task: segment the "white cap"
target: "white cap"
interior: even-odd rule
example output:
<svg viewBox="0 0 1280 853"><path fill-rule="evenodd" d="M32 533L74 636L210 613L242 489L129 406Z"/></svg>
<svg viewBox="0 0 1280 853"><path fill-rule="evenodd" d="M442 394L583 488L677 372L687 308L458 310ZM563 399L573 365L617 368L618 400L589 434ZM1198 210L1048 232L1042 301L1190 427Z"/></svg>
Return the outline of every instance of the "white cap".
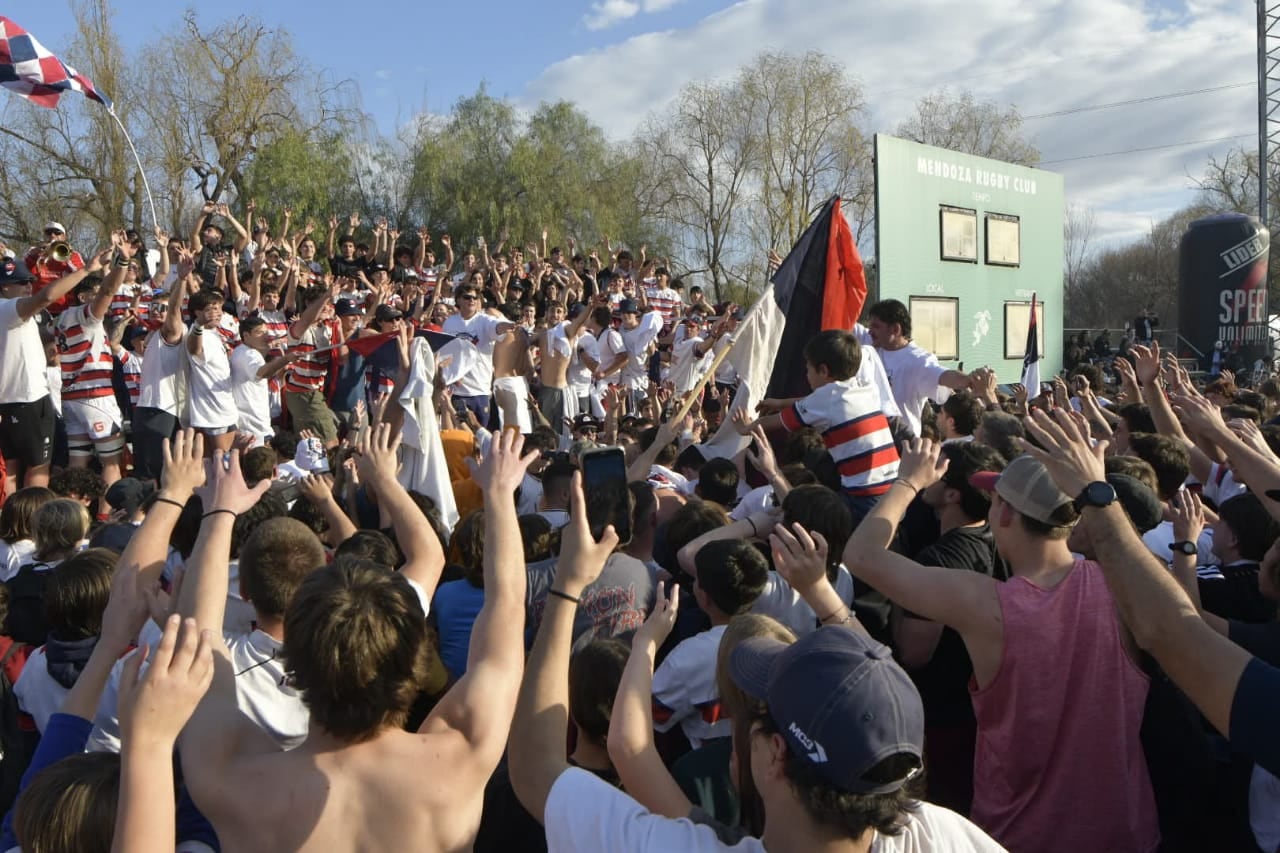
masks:
<svg viewBox="0 0 1280 853"><path fill-rule="evenodd" d="M55 230L65 234L66 230L62 224L55 221L51 221L44 226L45 231Z"/></svg>

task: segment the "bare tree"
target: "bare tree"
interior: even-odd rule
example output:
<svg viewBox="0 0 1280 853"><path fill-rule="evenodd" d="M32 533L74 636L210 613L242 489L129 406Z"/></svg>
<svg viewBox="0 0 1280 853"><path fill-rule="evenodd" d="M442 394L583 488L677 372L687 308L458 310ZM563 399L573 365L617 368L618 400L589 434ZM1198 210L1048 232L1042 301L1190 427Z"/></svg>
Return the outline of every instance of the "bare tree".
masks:
<svg viewBox="0 0 1280 853"><path fill-rule="evenodd" d="M668 116L650 116L635 139L644 166L663 188L667 201L663 214L675 223L693 263L707 270L717 301L724 298L723 288L736 277L731 252L740 230L739 217L747 183L757 159L757 138L744 119L744 105L740 91L732 85L717 83L695 83L685 86Z"/></svg>
<svg viewBox="0 0 1280 853"><path fill-rule="evenodd" d="M897 126L896 135L906 139L959 152L1032 167L1040 161L1040 152L1022 135L1022 118L1016 107L999 105L993 102L977 100L971 92L964 90L954 95L947 88L919 99L914 114Z"/></svg>
<svg viewBox="0 0 1280 853"><path fill-rule="evenodd" d="M752 134L759 140L756 176L759 206L756 211L763 216L763 247L791 247L823 203L834 193L849 201L850 211L868 210L873 194L869 178L870 146L860 124L866 109L860 85L849 77L843 65L819 52L811 52L799 57L777 53L762 53L744 68L738 80Z"/></svg>

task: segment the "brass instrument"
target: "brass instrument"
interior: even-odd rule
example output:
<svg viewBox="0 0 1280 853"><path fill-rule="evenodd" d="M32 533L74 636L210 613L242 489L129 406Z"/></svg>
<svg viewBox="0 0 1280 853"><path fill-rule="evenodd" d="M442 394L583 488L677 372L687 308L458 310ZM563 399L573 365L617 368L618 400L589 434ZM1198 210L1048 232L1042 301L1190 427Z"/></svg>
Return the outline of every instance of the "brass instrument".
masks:
<svg viewBox="0 0 1280 853"><path fill-rule="evenodd" d="M70 245L67 241L55 241L49 245L46 254L48 257L60 263L65 263L72 257L72 249Z"/></svg>

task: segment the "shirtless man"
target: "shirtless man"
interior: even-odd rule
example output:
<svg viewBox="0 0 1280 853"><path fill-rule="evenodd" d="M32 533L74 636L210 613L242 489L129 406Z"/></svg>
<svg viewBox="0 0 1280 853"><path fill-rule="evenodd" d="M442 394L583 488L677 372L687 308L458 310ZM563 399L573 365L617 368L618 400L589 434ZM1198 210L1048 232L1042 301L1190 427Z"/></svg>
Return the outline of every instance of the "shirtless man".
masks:
<svg viewBox="0 0 1280 853"><path fill-rule="evenodd" d="M261 851L470 850L480 822L485 785L503 754L522 674L526 575L513 495L534 455L522 456L523 438L508 431L496 439L474 477L483 492L486 520L484 603L473 628L468 671L448 692L415 734L402 728L426 673L429 636L421 604L405 576L367 561L345 557L318 569L301 584L284 616L284 649L290 678L312 715L307 741L290 752L281 752L236 706L234 675L219 633L214 633L215 680L178 740L189 790L226 850ZM179 609L205 627L221 625L227 592L227 563L234 515L254 505L267 483L251 490L244 485L234 453L230 470L215 469L214 496L189 566ZM372 439L370 452L390 458L375 468L376 488L393 486L397 445L385 424ZM198 485L203 478L198 467L185 477ZM443 552L435 550L436 576L443 567Z"/></svg>
<svg viewBox="0 0 1280 853"><path fill-rule="evenodd" d="M568 370L575 348L575 343L589 317L589 312L583 310L572 324L565 322L566 310L562 303L554 302L548 304L545 319L545 328L533 338L532 344L538 347L540 355L539 369L540 389L538 395L539 409L557 434L566 434L567 426L578 413L577 396L569 389Z"/></svg>
<svg viewBox="0 0 1280 853"><path fill-rule="evenodd" d="M500 426L504 429L513 428L525 435L532 431L532 420L529 410L529 391L528 378L534 371L529 351L530 338L526 330L521 326L508 322L499 327L499 336L493 346L493 399L499 410Z"/></svg>

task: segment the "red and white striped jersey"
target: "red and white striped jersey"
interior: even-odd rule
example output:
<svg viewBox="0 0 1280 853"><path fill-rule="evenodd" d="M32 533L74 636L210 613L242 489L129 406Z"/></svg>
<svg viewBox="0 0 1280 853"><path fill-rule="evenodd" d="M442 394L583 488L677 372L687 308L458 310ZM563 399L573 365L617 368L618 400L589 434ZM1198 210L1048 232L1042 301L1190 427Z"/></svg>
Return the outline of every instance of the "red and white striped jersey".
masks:
<svg viewBox="0 0 1280 853"><path fill-rule="evenodd" d="M131 307L136 294L141 293L142 297L137 308L137 314L140 320L144 322L149 318L152 293L150 286L139 283L121 284L114 295L110 305L108 316L113 319L123 316Z"/></svg>
<svg viewBox="0 0 1280 853"><path fill-rule="evenodd" d="M657 310L663 318L663 330L664 334L669 331L677 315L677 310L681 304L679 293L670 287L661 289L649 286L646 290L646 297L650 307Z"/></svg>
<svg viewBox="0 0 1280 853"><path fill-rule="evenodd" d="M821 385L809 395L780 412L782 424L789 432L808 426L819 430L840 474L844 492L856 496L875 496L887 492L897 474L899 458L887 419L880 408L878 394L874 387L860 385L855 378Z"/></svg>
<svg viewBox="0 0 1280 853"><path fill-rule="evenodd" d="M121 366L125 385L132 406L137 407L140 393L140 382L144 356L135 353L124 349L117 358Z"/></svg>
<svg viewBox="0 0 1280 853"><path fill-rule="evenodd" d="M58 356L62 379L62 399L71 400L110 397L114 395L112 381L113 361L102 320L92 316L87 305L78 305L59 314L56 327Z"/></svg>
<svg viewBox="0 0 1280 853"><path fill-rule="evenodd" d="M316 323L308 328L299 339L290 335L288 343L291 351L300 352L302 356L291 365L286 377L284 391L292 393L304 393L316 391L323 391L331 360L329 352L316 353L316 351L331 346L336 340L330 325L325 323Z"/></svg>

